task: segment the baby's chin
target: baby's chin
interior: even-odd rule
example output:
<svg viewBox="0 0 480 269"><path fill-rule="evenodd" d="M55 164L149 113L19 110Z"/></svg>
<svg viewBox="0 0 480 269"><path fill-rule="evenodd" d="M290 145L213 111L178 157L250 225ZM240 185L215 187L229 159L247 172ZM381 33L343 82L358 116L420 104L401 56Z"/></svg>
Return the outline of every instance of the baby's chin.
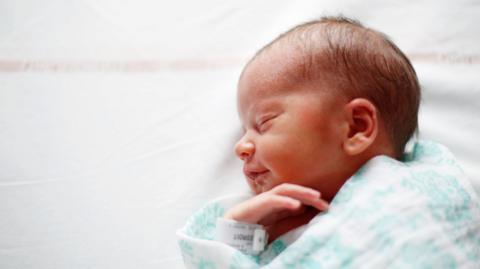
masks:
<svg viewBox="0 0 480 269"><path fill-rule="evenodd" d="M259 186L254 186L250 185L250 189L253 194L256 195L263 193L265 190Z"/></svg>
<svg viewBox="0 0 480 269"><path fill-rule="evenodd" d="M263 185L253 183L249 185L252 192L256 195L257 195L270 190L274 187L276 186L272 185L274 186L270 186L269 184L261 184Z"/></svg>

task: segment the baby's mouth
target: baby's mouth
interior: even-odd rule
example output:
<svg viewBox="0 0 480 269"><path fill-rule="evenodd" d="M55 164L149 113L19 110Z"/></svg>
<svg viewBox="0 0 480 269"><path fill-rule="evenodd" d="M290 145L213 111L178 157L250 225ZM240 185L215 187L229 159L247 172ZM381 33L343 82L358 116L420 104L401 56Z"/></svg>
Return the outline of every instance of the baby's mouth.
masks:
<svg viewBox="0 0 480 269"><path fill-rule="evenodd" d="M268 170L260 171L252 171L244 170L244 173L248 179L256 183L257 184L263 184L264 178L264 177L268 172Z"/></svg>

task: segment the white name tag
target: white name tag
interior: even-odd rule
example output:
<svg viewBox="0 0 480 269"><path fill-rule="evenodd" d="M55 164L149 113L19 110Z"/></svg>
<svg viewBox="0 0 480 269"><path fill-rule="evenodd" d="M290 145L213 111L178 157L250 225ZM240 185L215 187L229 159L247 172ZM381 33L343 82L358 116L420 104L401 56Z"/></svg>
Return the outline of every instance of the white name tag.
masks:
<svg viewBox="0 0 480 269"><path fill-rule="evenodd" d="M263 251L268 240L268 235L262 225L239 222L232 220L224 219L219 217L216 224L216 240L222 242L231 246L247 254L256 255Z"/></svg>

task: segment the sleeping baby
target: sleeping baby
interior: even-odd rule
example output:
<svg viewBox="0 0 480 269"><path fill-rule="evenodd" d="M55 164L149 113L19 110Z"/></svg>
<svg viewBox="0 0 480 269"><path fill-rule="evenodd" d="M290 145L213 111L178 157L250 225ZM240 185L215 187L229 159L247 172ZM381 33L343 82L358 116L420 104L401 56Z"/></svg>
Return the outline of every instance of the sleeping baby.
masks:
<svg viewBox="0 0 480 269"><path fill-rule="evenodd" d="M183 257L188 268L440 268L480 268L480 210L478 198L455 159L445 147L431 141L415 141L406 152L407 141L411 141L417 129L420 89L416 74L408 58L384 35L345 17L327 17L297 26L281 35L256 53L243 70L238 83L238 109L244 133L235 147L236 155L244 162L243 171L254 196L224 197L210 203L194 215L178 233Z"/></svg>

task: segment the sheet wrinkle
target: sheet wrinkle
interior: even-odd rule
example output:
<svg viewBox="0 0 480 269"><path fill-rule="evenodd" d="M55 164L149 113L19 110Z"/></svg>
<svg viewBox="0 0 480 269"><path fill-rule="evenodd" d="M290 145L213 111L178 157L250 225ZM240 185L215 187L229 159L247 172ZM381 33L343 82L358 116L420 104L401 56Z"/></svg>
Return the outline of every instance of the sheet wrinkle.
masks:
<svg viewBox="0 0 480 269"><path fill-rule="evenodd" d="M188 145L192 145L196 142L205 139L201 137L186 140L188 139L186 139L176 143L171 144L167 146L163 147L141 154L140 154L129 160L121 164L125 165L129 165L136 162L153 158L161 154L161 153L165 153Z"/></svg>
<svg viewBox="0 0 480 269"><path fill-rule="evenodd" d="M121 165L131 165L138 162L150 159L156 158L157 156L161 156L161 153L164 153L188 146L189 145L197 145L200 143L196 143L199 141L211 139L212 136L218 136L220 137L225 134L225 131L217 131L215 132L211 132L204 135L197 136L193 138L189 139L185 139L176 143L172 144L156 149L137 155L133 158L126 161L121 162Z"/></svg>

